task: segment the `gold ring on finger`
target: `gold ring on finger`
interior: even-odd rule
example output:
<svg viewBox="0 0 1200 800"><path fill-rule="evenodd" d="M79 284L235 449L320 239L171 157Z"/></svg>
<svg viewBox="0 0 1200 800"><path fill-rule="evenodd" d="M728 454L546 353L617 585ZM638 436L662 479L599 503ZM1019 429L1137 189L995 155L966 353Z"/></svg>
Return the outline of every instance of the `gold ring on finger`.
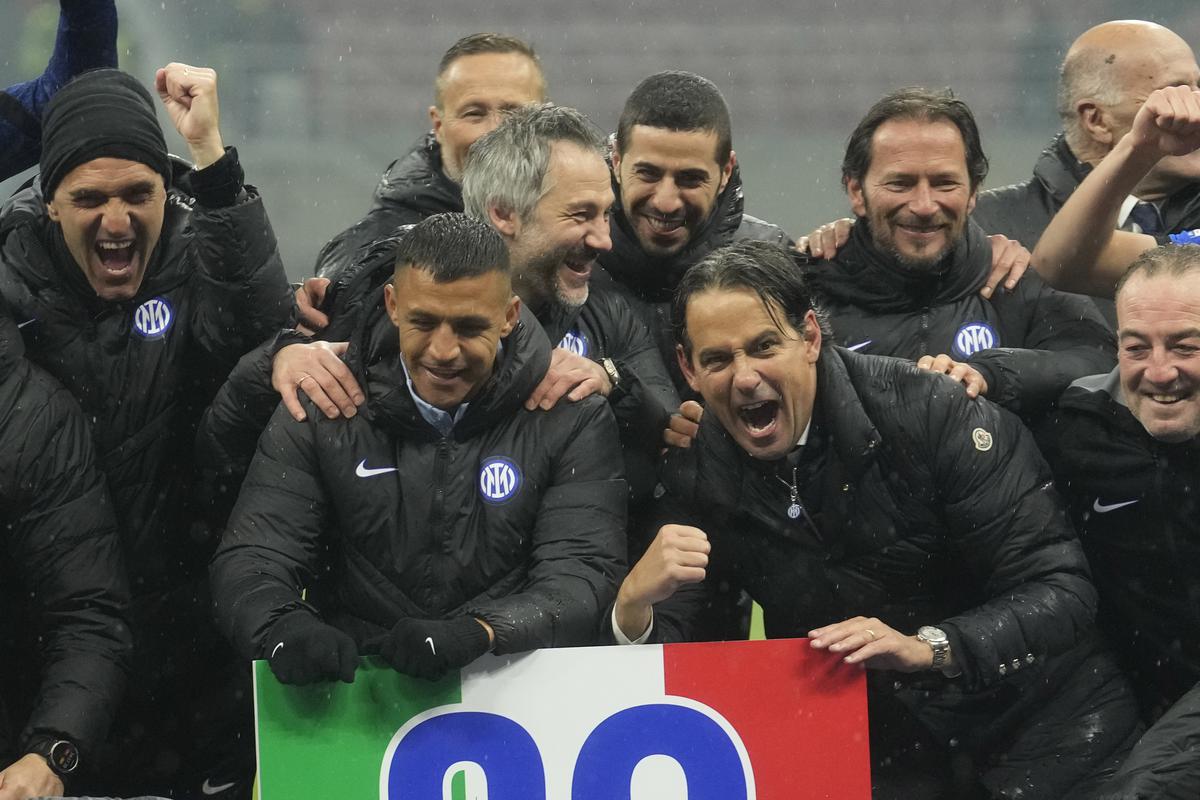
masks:
<svg viewBox="0 0 1200 800"><path fill-rule="evenodd" d="M863 633L867 634L872 642L876 640L877 634L873 630L868 628L869 629L864 629Z"/></svg>

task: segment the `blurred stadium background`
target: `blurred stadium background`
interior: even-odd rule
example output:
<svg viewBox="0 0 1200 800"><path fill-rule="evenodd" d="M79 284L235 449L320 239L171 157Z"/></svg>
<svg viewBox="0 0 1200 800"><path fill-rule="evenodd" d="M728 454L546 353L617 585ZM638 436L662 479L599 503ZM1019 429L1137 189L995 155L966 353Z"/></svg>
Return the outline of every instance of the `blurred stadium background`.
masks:
<svg viewBox="0 0 1200 800"><path fill-rule="evenodd" d="M121 67L151 81L154 69L172 59L216 68L220 76L222 126L227 143L238 145L249 181L263 189L292 279L308 275L319 245L365 212L379 172L427 130L434 72L442 52L460 36L485 29L511 33L530 41L541 55L554 101L578 107L604 129L613 130L624 98L640 78L664 68L688 69L712 78L724 92L734 113L734 135L750 213L781 224L796 236L847 211L839 180L841 149L850 129L870 104L887 90L905 85L950 86L976 110L992 167L988 187L1027 178L1039 152L1058 128L1054 107L1056 70L1067 43L1100 21L1135 16L1160 22L1200 46L1200 1L1150 0L1138 7L1113 0L998 0L990 4L931 0L886 5L873 0L790 3L779 0L628 0L616 3L443 0L119 0ZM40 74L50 53L59 5L45 0L0 0L0 87ZM0 183L6 198L25 178ZM187 152L173 132L168 140L174 152Z"/></svg>

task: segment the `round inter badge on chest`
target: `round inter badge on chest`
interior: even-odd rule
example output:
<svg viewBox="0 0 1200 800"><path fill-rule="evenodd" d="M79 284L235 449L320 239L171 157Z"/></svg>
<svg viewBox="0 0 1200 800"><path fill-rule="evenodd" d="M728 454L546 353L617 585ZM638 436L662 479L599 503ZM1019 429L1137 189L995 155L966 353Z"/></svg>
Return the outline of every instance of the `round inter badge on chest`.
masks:
<svg viewBox="0 0 1200 800"><path fill-rule="evenodd" d="M172 326L174 317L173 309L168 301L162 297L156 297L143 302L134 312L133 326L135 331L145 339L158 339L164 337Z"/></svg>
<svg viewBox="0 0 1200 800"><path fill-rule="evenodd" d="M514 496L520 488L521 480L521 472L515 463L508 458L496 456L486 459L481 466L479 480L479 488L483 499L488 503L497 504L505 502Z"/></svg>

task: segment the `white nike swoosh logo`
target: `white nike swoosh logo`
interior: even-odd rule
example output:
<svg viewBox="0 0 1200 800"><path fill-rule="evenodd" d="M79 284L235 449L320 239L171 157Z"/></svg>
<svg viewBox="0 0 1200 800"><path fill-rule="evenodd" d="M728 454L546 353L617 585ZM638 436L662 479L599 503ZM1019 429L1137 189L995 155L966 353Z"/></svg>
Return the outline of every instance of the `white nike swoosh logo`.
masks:
<svg viewBox="0 0 1200 800"><path fill-rule="evenodd" d="M33 318L21 323L17 323L17 326L19 329L29 325L37 321L37 318Z"/></svg>
<svg viewBox="0 0 1200 800"><path fill-rule="evenodd" d="M1100 498L1098 498L1094 501L1093 510L1099 513L1105 513L1137 503L1138 499L1111 504L1106 505L1101 503Z"/></svg>
<svg viewBox="0 0 1200 800"><path fill-rule="evenodd" d="M361 478L365 478L398 471L398 467L367 468L365 459L356 466L356 475Z"/></svg>
<svg viewBox="0 0 1200 800"><path fill-rule="evenodd" d="M433 641L431 637L426 637L425 641L429 646L433 655L436 655L436 649Z"/></svg>
<svg viewBox="0 0 1200 800"><path fill-rule="evenodd" d="M847 350L855 351L859 350L871 344L872 344L873 340L868 340L861 342L854 345L847 346Z"/></svg>
<svg viewBox="0 0 1200 800"><path fill-rule="evenodd" d="M206 778L202 785L201 790L204 795L216 795L234 786L236 782L231 782L214 786L210 784L209 779Z"/></svg>

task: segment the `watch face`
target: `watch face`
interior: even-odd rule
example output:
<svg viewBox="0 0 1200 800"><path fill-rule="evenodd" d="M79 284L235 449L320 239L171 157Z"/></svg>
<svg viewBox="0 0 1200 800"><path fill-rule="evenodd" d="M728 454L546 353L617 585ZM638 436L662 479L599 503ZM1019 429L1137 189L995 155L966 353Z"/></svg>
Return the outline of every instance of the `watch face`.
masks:
<svg viewBox="0 0 1200 800"><path fill-rule="evenodd" d="M71 773L76 769L79 763L79 753L77 747L71 742L64 740L59 740L53 744L50 750L49 761L53 769L59 773Z"/></svg>
<svg viewBox="0 0 1200 800"><path fill-rule="evenodd" d="M948 638L944 631L939 628L931 626L921 626L917 632L918 637L930 643L944 643L948 641Z"/></svg>

